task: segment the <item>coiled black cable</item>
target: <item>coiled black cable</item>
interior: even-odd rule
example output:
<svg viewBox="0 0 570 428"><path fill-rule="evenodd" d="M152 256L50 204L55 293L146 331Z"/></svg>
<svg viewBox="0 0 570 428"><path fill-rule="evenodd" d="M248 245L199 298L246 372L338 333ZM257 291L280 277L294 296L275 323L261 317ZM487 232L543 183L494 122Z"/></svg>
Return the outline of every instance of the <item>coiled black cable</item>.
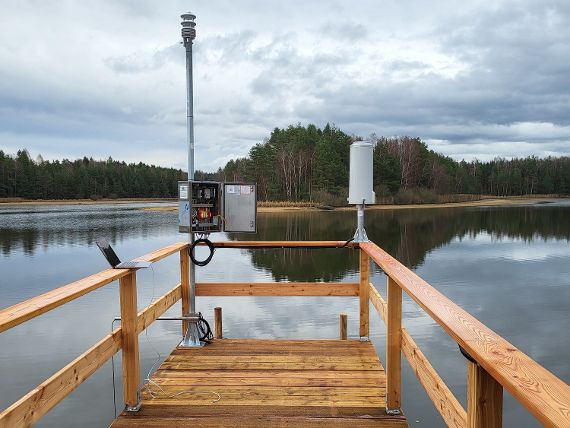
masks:
<svg viewBox="0 0 570 428"><path fill-rule="evenodd" d="M215 250L214 244L210 240L206 238L199 238L190 246L188 250L190 259L195 265L203 267L207 265L211 260L214 254ZM201 243L207 245L210 251L209 256L205 259L201 261L196 260L194 252L196 245Z"/></svg>
<svg viewBox="0 0 570 428"><path fill-rule="evenodd" d="M201 313L198 313L199 318L197 324L198 329L201 336L200 335L200 340L204 342L209 343L213 338L213 334L210 327L208 322L204 319Z"/></svg>

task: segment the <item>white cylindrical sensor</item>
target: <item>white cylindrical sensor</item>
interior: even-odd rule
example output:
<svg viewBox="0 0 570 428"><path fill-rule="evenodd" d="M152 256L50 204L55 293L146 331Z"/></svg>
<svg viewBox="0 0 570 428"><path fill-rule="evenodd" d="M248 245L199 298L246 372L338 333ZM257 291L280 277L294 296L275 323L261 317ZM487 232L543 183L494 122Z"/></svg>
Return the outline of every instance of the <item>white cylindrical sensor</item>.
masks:
<svg viewBox="0 0 570 428"><path fill-rule="evenodd" d="M350 145L350 169L349 192L348 203L357 205L362 204L375 204L375 194L373 190L373 143L362 141L356 141Z"/></svg>

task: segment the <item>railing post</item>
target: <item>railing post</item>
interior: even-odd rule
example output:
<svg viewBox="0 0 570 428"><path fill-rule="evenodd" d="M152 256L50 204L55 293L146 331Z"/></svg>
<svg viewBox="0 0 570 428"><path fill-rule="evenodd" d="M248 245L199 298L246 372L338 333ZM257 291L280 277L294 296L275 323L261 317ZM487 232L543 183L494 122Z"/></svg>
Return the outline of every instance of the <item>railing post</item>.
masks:
<svg viewBox="0 0 570 428"><path fill-rule="evenodd" d="M188 315L190 308L190 300L189 277L189 257L187 248L180 250L180 261L181 295L181 306L182 316ZM182 336L186 335L187 325L187 321L182 321Z"/></svg>
<svg viewBox="0 0 570 428"><path fill-rule="evenodd" d="M360 282L359 291L360 313L360 326L359 333L360 337L369 337L369 292L370 282L369 277L370 263L370 259L367 253L361 249L360 252Z"/></svg>
<svg viewBox="0 0 570 428"><path fill-rule="evenodd" d="M140 408L140 396L139 391L140 373L139 352L137 326L137 300L136 277L136 271L134 270L120 279L120 305L122 337L122 356L123 378L123 393L125 405L125 411L132 412L137 412Z"/></svg>
<svg viewBox="0 0 570 428"><path fill-rule="evenodd" d="M396 414L400 414L401 402L401 330L402 308L402 290L392 278L388 277L387 282L387 328L386 367L387 380L386 401L386 408L389 413Z"/></svg>
<svg viewBox="0 0 570 428"><path fill-rule="evenodd" d="M215 307L214 309L214 313L215 335L215 339L222 339L223 335L222 330L222 308L220 307Z"/></svg>
<svg viewBox="0 0 570 428"><path fill-rule="evenodd" d="M468 386L467 425L468 428L498 428L502 427L503 395L503 389L501 385L479 365L468 360Z"/></svg>
<svg viewBox="0 0 570 428"><path fill-rule="evenodd" d="M348 337L347 332L347 315L344 311L342 314L341 312L339 319L340 339L343 340L347 340Z"/></svg>

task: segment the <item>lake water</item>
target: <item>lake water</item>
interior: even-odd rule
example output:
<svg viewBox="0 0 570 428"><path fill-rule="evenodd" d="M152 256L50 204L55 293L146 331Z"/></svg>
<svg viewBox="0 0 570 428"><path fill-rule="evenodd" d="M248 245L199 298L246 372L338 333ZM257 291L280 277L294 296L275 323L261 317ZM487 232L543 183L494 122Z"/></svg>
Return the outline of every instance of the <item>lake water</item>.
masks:
<svg viewBox="0 0 570 428"><path fill-rule="evenodd" d="M368 211L365 218L368 236L448 297L562 379L570 384L570 202L560 202L529 206L481 208L414 209ZM43 207L0 207L0 307L6 307L108 267L94 242L97 237L107 237L125 261L187 237L178 233L176 212L140 211L145 204L121 205L53 206ZM114 283L0 335L0 408L4 409L110 332L113 318L119 315L118 283ZM358 336L358 303L356 298L198 297L196 306L211 320L214 305L224 307L224 336L267 338L338 338L338 313L347 311L349 319L349 336ZM350 249L286 250L254 250L218 249L210 265L197 269L197 281L358 281L358 252ZM343 240L352 237L356 215L352 212L291 212L259 214L257 235L218 234L214 239L305 240ZM464 405L466 400L466 362L451 339L404 294L403 323L445 381ZM109 362L47 415L37 426L107 426L114 417L112 370ZM403 357L403 408L411 426L442 427L442 421ZM143 378L159 357L163 359L180 340L180 322L156 321L140 339ZM138 273L139 307L144 307L175 285L180 279L176 254ZM505 426L541 426L505 391ZM385 362L385 326L371 306L371 339ZM121 410L120 354L115 358L117 406ZM372 280L385 297L385 276L373 267ZM178 315L181 309L178 303L167 314Z"/></svg>

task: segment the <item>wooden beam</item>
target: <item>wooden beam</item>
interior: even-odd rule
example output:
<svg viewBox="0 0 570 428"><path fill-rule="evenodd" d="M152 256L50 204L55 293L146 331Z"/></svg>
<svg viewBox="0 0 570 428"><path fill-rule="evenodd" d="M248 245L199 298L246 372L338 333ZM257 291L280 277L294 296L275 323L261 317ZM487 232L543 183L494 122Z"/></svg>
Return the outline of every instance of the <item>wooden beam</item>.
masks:
<svg viewBox="0 0 570 428"><path fill-rule="evenodd" d="M402 307L402 289L388 276L387 295L388 300L387 305L387 337L386 360L387 388L386 407L390 410L401 409L401 329Z"/></svg>
<svg viewBox="0 0 570 428"><path fill-rule="evenodd" d="M137 333L144 331L151 324L178 301L181 297L181 284L179 283L164 295L139 312L137 316Z"/></svg>
<svg viewBox="0 0 570 428"><path fill-rule="evenodd" d="M0 311L0 333L58 307L116 280L130 273L125 269L109 269L58 288L16 304Z"/></svg>
<svg viewBox="0 0 570 428"><path fill-rule="evenodd" d="M369 337L369 293L370 285L369 281L370 259L367 253L360 249L360 273L359 296L360 320L360 326L359 331L360 337Z"/></svg>
<svg viewBox="0 0 570 428"><path fill-rule="evenodd" d="M342 241L226 241L222 242L212 242L216 248L288 248L311 247L333 248L350 247L358 247L357 243Z"/></svg>
<svg viewBox="0 0 570 428"><path fill-rule="evenodd" d="M387 304L371 282L369 285L369 294L371 302L378 312L382 320L386 323L387 315Z"/></svg>
<svg viewBox="0 0 570 428"><path fill-rule="evenodd" d="M405 328L401 328L402 342L402 351L409 363L416 376L424 388L445 422L447 426L452 427L463 428L467 426L467 415L465 410L461 404L438 374ZM371 301L384 321L386 320L387 304L374 286L370 283L370 291Z"/></svg>
<svg viewBox="0 0 570 428"><path fill-rule="evenodd" d="M359 244L381 268L388 275L433 319L495 379L516 399L543 424L549 426L570 426L570 386L469 314L383 250L373 243L368 242Z"/></svg>
<svg viewBox="0 0 570 428"><path fill-rule="evenodd" d="M0 333L36 317L108 284L129 274L129 269L108 269L103 271L42 294L19 303L7 308L0 310ZM161 249L148 254L137 259L153 262L158 261L182 249L187 248L188 243L181 242Z"/></svg>
<svg viewBox="0 0 570 428"><path fill-rule="evenodd" d="M182 316L189 314L190 310L190 294L189 271L189 257L187 248L180 251L180 265L181 287L181 308ZM184 336L186 332L188 324L187 321L182 321L182 335Z"/></svg>
<svg viewBox="0 0 570 428"><path fill-rule="evenodd" d="M346 340L348 339L347 330L347 314L343 312L344 313L341 313L339 318L340 338L342 340Z"/></svg>
<svg viewBox="0 0 570 428"><path fill-rule="evenodd" d="M486 372L483 368L469 361L467 363L468 375L467 424L468 428L502 428L503 396L503 389L501 385Z"/></svg>
<svg viewBox="0 0 570 428"><path fill-rule="evenodd" d="M123 378L123 395L126 408L134 409L139 406L139 398L138 394L140 381L140 368L137 323L137 301L136 278L136 270L120 279L120 302L122 337L122 356Z"/></svg>
<svg viewBox="0 0 570 428"><path fill-rule="evenodd" d="M313 282L287 282L251 283L247 282L243 283L210 283L196 283L196 295L199 296L358 296L359 290L359 283L335 283Z"/></svg>
<svg viewBox="0 0 570 428"><path fill-rule="evenodd" d="M122 332L120 328L115 330L73 361L14 403L0 414L0 427L28 427L36 422L51 409L55 406L99 368L121 348Z"/></svg>
<svg viewBox="0 0 570 428"><path fill-rule="evenodd" d="M467 423L467 418L466 411L432 366L404 327L402 330L402 350L415 374L442 417L448 427L465 428Z"/></svg>
<svg viewBox="0 0 570 428"><path fill-rule="evenodd" d="M215 338L218 339L222 339L223 334L222 333L222 308L220 307L215 307L214 309L215 333Z"/></svg>
<svg viewBox="0 0 570 428"><path fill-rule="evenodd" d="M26 427L36 422L90 376L116 353L120 350L122 343L122 328L117 328L92 347L27 394L0 414L0 427ZM137 332L141 332L173 305L180 297L180 284L152 304L140 311L137 317Z"/></svg>

